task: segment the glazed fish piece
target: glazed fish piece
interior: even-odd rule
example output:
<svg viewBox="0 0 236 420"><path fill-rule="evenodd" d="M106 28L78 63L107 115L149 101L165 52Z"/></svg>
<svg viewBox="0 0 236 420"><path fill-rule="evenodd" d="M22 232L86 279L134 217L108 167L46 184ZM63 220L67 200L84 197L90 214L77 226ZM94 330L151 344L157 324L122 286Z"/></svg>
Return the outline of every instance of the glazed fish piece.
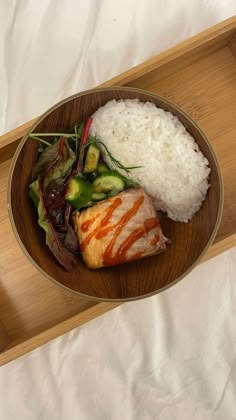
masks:
<svg viewBox="0 0 236 420"><path fill-rule="evenodd" d="M120 264L165 251L166 247L165 243L166 239L163 234L162 230L150 197L145 193L143 189L130 189L122 192L116 196L100 202L92 207L85 209L81 213L77 212L74 217L74 223L75 229L80 245L80 249L84 260L88 267L93 269Z"/></svg>

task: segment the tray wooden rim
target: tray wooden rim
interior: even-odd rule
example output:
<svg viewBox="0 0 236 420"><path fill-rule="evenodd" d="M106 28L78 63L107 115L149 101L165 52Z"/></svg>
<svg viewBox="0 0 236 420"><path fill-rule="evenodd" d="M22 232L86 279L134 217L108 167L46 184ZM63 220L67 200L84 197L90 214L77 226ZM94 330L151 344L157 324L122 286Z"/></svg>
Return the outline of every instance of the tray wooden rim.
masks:
<svg viewBox="0 0 236 420"><path fill-rule="evenodd" d="M118 86L121 84L126 84L144 75L148 72L155 70L184 55L212 40L213 41L219 36L228 31L236 31L236 16L232 17L215 25L177 45L126 71L100 85L100 87L111 86ZM120 305L121 304L113 302L95 303L91 301L94 305L89 308L84 309L73 316L70 316L66 319L52 327L46 329L21 342L13 342L7 347L0 352L0 366L11 361L61 335L74 329ZM2 149L4 154L5 148L22 138L37 119L36 118L5 134L0 137L0 154ZM205 256L201 259L201 263L231 248L236 245L236 233L235 233L215 243L211 246Z"/></svg>
<svg viewBox="0 0 236 420"><path fill-rule="evenodd" d="M141 89L123 86L110 86L108 87L100 87L84 91L66 98L60 101L50 108L34 122L33 126L29 129L20 142L15 153L11 163L8 181L7 194L7 205L11 226L18 244L26 257L37 270L44 276L58 286L80 297L88 300L97 302L122 303L131 302L151 297L156 295L172 287L178 283L191 272L199 263L205 255L215 239L222 218L224 201L224 188L221 170L217 157L213 148L205 133L192 117L188 113L172 102L161 96ZM207 243L204 249L194 263L183 274L167 285L153 292L138 296L122 299L113 299L96 297L83 294L69 288L59 283L52 277L47 274L32 258L25 248L17 231L11 209L11 185L15 164L23 146L28 139L29 134L45 117L47 115L62 105L78 97L86 95L94 92L115 90L113 89L135 92L139 92L150 95L150 97L163 99L163 101L170 105L178 112L182 113L186 118L190 120L192 124L201 134L210 150L217 169L219 180L220 196L219 209L215 226Z"/></svg>

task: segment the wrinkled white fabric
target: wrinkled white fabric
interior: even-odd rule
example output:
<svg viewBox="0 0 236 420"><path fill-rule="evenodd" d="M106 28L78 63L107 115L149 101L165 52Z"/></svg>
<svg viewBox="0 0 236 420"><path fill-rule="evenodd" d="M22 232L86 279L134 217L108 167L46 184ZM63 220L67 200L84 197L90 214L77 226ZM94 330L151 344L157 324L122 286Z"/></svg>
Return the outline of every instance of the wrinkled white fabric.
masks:
<svg viewBox="0 0 236 420"><path fill-rule="evenodd" d="M1 35L0 40L0 134L14 128L40 114L60 99L82 90L92 87L108 79L208 27L236 13L236 0L111 0L4 0L0 0Z"/></svg>
<svg viewBox="0 0 236 420"><path fill-rule="evenodd" d="M232 420L236 418L236 248L198 267L187 278L171 289L153 298L124 305L5 366L0 369L0 420L150 420ZM0 5L1 36L0 41L0 134L5 132L33 118L64 97L102 82L192 35L234 14L236 10L236 0L139 0L86 0L42 0L37 2L32 0L1 0Z"/></svg>
<svg viewBox="0 0 236 420"><path fill-rule="evenodd" d="M170 420L234 420L236 411L236 288L235 280L236 264L236 247L226 253L198 267L188 277L171 289L155 297L132 303L126 304L42 347L1 368L0 373L0 420L6 420L60 420L122 420L147 420L151 419Z"/></svg>

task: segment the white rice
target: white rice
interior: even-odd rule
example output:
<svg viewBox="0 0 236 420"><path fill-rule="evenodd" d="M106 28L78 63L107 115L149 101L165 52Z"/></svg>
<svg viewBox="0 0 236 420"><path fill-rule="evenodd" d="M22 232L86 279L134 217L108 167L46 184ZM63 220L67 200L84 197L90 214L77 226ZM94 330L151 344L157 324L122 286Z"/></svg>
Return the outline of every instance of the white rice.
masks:
<svg viewBox="0 0 236 420"><path fill-rule="evenodd" d="M163 210L172 220L183 222L189 221L199 209L206 196L207 191L209 187L208 178L210 171L207 160L202 153L194 139L186 130L178 118L148 102L143 104L136 99L128 100L110 101L96 111L93 116L93 122L90 130L91 134L96 136L104 142L113 156L125 166L144 166L131 171L131 178L138 182L153 199L156 210Z"/></svg>

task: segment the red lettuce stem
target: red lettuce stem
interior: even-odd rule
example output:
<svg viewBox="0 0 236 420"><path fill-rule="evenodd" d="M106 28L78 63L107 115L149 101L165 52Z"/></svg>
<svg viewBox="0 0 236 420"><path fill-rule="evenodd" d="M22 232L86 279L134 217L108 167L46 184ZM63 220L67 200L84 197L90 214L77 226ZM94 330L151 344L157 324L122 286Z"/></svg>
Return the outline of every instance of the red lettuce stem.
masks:
<svg viewBox="0 0 236 420"><path fill-rule="evenodd" d="M90 116L87 121L85 127L83 131L82 137L80 145L79 156L77 167L77 174L79 171L80 173L82 169L83 159L85 151L86 150L82 150L82 149L86 142L89 134L90 127L92 123L93 120Z"/></svg>

